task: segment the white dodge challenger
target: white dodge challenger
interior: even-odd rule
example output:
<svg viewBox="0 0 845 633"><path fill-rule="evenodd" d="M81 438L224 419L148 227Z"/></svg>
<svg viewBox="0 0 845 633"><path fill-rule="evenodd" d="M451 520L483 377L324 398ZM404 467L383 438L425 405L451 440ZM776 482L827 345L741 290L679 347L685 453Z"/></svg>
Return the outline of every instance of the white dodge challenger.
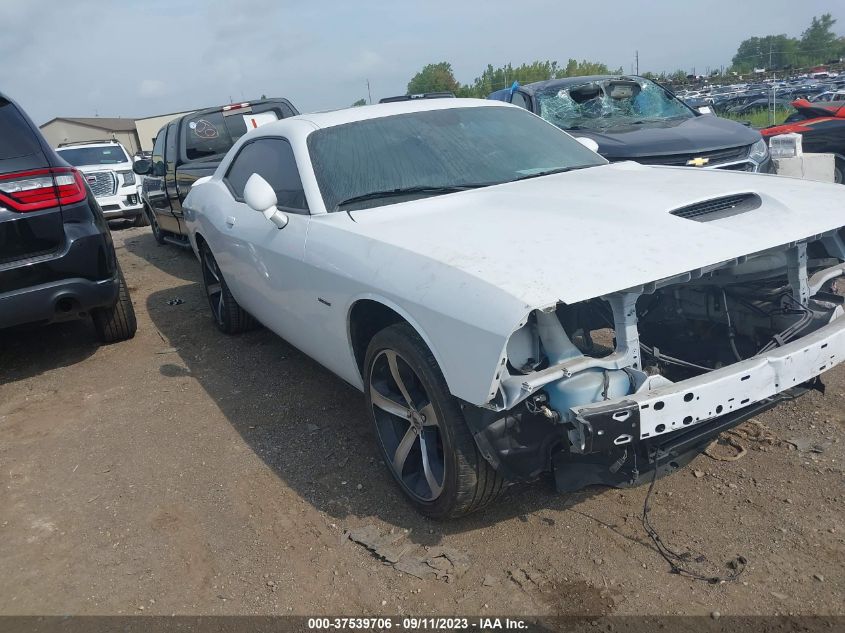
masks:
<svg viewBox="0 0 845 633"><path fill-rule="evenodd" d="M722 431L779 402L821 385L819 375L845 359L843 300L832 287L845 271L845 188L765 175L621 163L611 164L572 137L520 108L491 101L443 99L377 105L290 118L255 129L236 142L213 176L197 181L184 205L191 243L199 258L213 316L222 332L235 333L260 322L363 392L384 460L405 495L421 512L436 518L456 517L489 504L508 482L531 480L552 471L559 490L574 490L590 484L626 486L682 467Z"/></svg>

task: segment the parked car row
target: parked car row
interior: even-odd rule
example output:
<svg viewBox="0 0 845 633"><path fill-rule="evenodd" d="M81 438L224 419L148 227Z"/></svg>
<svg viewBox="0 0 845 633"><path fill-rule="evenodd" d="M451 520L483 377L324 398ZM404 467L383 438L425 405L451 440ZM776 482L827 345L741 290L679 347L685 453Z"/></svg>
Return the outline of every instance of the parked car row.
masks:
<svg viewBox="0 0 845 633"><path fill-rule="evenodd" d="M696 90L684 89L676 92L677 96L690 106L710 105L718 114L737 113L737 108L747 106L753 102L769 101L774 98L790 102L797 99L836 101L845 85L845 79L835 75L826 74L825 78L795 77L779 81L770 81L755 83L743 83L720 86L706 86ZM758 104L758 109L765 109L762 104Z"/></svg>
<svg viewBox="0 0 845 633"><path fill-rule="evenodd" d="M845 360L845 301L832 286L845 272L845 188L768 176L768 149L757 131L689 109L667 90L637 76L602 76L513 87L488 99L412 98L303 116L284 98L207 109L175 120L160 130L150 159L138 158L132 169L143 178L142 202L156 241L190 245L198 260L211 315L219 330L232 335L263 324L362 392L383 461L404 495L421 513L440 519L461 516L490 504L507 485L552 474L561 492L592 485L631 486L679 469L704 449L721 431L818 385L819 375ZM14 139L0 151L0 326L91 316L104 342L131 337L135 330L134 314L100 206L82 172L64 162L10 100L0 101L0 137Z"/></svg>

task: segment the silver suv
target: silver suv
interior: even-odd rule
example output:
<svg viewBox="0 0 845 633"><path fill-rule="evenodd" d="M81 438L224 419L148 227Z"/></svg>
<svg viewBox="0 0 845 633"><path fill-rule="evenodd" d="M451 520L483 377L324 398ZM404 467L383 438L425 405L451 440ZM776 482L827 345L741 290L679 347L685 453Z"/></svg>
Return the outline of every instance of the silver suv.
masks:
<svg viewBox="0 0 845 633"><path fill-rule="evenodd" d="M146 225L146 217L143 212L143 204L140 197L140 178L134 174L132 161L122 144L114 140L72 143L60 145L57 152L64 160L80 170L97 200L106 219L131 219L137 227Z"/></svg>

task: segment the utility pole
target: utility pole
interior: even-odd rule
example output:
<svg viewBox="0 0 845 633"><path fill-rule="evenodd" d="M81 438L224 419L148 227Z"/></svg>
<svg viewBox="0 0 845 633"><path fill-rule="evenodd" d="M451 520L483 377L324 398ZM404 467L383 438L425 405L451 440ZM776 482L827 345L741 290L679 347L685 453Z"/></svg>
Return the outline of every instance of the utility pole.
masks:
<svg viewBox="0 0 845 633"><path fill-rule="evenodd" d="M368 103L371 104L372 104L372 99L371 95L370 84L369 79L366 80L367 85L368 95Z"/></svg>
<svg viewBox="0 0 845 633"><path fill-rule="evenodd" d="M636 70L635 74L639 76L639 59L638 50L636 50L635 53L635 58Z"/></svg>

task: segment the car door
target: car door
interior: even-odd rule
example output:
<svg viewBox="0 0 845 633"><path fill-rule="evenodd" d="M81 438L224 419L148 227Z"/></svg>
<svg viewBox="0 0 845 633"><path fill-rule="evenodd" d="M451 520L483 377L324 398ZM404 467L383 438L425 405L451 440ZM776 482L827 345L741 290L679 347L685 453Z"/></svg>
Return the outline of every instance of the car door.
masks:
<svg viewBox="0 0 845 633"><path fill-rule="evenodd" d="M229 167L223 180L232 197L229 212L222 219L224 225L220 228L222 247L215 256L234 296L243 307L265 325L293 344L302 347L308 332L303 311L296 308L312 294L306 297L307 277L304 261L305 244L310 217L295 158L289 142L282 137L260 137L243 145ZM261 214L244 203L243 192L247 181L254 172L263 177L275 189L279 209L288 215L289 222L283 229L279 229Z"/></svg>
<svg viewBox="0 0 845 633"><path fill-rule="evenodd" d="M178 225L173 218L165 185L165 178L167 171L165 156L165 145L168 127L163 127L159 132L155 140L152 152L150 173L145 176L143 183L144 195L151 210L156 216L158 222L162 229L170 231L178 231Z"/></svg>

